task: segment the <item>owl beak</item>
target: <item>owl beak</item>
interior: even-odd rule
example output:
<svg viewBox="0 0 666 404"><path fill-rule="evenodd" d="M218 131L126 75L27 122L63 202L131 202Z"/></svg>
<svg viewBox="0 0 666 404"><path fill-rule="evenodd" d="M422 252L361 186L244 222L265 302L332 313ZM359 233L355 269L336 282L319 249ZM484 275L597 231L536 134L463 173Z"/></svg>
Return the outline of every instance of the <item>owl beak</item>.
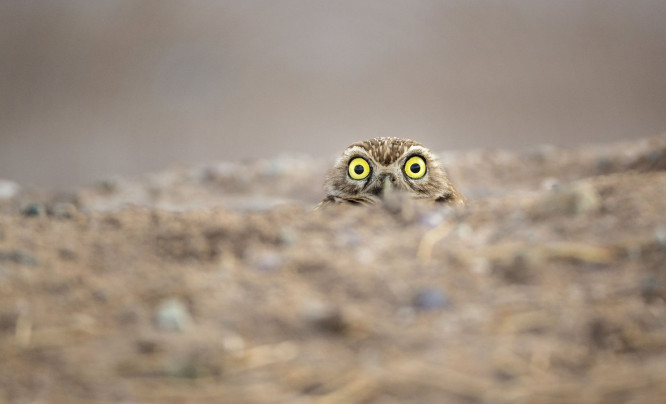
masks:
<svg viewBox="0 0 666 404"><path fill-rule="evenodd" d="M394 188L394 186L389 176L385 176L383 180L382 187L382 196L384 197L388 194L392 192Z"/></svg>
<svg viewBox="0 0 666 404"><path fill-rule="evenodd" d="M393 176L389 174L385 174L381 180L380 187L378 191L378 196L384 200L390 197L395 191L395 187L394 180Z"/></svg>
<svg viewBox="0 0 666 404"><path fill-rule="evenodd" d="M396 189L395 177L389 173L384 173L379 176L377 181L374 186L373 193L382 199L386 199L388 195L395 193Z"/></svg>
<svg viewBox="0 0 666 404"><path fill-rule="evenodd" d="M380 190L378 195L381 200L383 206L389 210L394 212L398 212L402 209L402 205L404 200L404 192L401 192L401 188L396 183L395 177L391 174L387 174L382 180Z"/></svg>

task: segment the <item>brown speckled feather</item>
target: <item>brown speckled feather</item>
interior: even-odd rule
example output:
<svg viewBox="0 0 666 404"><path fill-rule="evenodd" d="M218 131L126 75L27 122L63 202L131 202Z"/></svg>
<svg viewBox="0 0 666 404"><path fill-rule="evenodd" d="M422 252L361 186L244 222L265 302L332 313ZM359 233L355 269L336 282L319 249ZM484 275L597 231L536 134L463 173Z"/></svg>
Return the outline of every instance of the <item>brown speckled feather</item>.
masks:
<svg viewBox="0 0 666 404"><path fill-rule="evenodd" d="M358 146L363 148L372 155L377 162L384 165L388 165L394 163L399 158L405 154L409 147L421 144L408 139L385 137L379 137L367 141L354 143L348 147Z"/></svg>

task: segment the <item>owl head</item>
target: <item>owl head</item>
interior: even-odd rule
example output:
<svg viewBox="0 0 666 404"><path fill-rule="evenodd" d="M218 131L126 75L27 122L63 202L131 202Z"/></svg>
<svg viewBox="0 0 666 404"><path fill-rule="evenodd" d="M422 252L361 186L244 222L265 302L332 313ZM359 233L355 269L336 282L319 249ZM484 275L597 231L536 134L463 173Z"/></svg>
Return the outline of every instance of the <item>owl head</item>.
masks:
<svg viewBox="0 0 666 404"><path fill-rule="evenodd" d="M355 143L346 148L329 172L325 182L326 196L319 206L335 203L345 203L368 205L380 202L388 193L401 192L417 198L444 203L462 204L464 200L449 180L446 173L435 156L420 143L407 139L382 137Z"/></svg>

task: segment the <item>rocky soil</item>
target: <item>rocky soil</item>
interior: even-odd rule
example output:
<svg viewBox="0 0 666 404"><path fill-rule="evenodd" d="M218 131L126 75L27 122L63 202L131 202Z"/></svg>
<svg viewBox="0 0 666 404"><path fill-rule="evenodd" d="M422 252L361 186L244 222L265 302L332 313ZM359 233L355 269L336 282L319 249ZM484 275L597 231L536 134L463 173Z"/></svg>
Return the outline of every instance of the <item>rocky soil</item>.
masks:
<svg viewBox="0 0 666 404"><path fill-rule="evenodd" d="M328 162L302 157L175 168L139 179L113 179L71 192L52 192L0 182L0 402L23 403L653 403L666 401L666 136L654 139L570 150L543 146L526 152L480 151L441 154L454 181L470 201L463 210L414 203L374 208L350 207L313 212Z"/></svg>

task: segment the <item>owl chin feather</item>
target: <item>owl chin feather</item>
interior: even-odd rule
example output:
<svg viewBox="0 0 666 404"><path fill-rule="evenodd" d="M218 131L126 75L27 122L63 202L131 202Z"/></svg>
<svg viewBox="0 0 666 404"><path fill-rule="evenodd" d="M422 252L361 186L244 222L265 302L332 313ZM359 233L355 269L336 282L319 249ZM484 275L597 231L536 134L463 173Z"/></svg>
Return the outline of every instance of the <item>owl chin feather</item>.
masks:
<svg viewBox="0 0 666 404"><path fill-rule="evenodd" d="M439 161L429 150L419 143L407 139L383 137L352 144L343 152L329 172L325 181L326 195L316 208L343 204L364 206L391 203L397 198L401 200L410 199L428 200L433 202L461 206L465 205L465 199L450 182L446 172L441 166ZM357 167L359 161L365 168ZM414 160L419 164L413 165Z"/></svg>

